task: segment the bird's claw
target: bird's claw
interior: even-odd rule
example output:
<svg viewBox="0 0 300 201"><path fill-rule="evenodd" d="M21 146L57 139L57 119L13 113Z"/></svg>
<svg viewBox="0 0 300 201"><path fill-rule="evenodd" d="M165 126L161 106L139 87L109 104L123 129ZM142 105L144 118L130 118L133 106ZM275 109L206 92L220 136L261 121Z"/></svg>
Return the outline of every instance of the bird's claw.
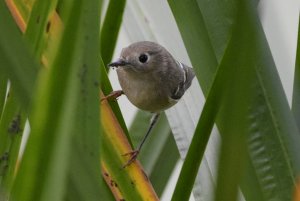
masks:
<svg viewBox="0 0 300 201"><path fill-rule="evenodd" d="M122 95L123 94L124 94L122 90L116 90L118 91L113 91L109 94L108 95L101 98L100 101L101 102L105 100L111 100L116 101L118 97Z"/></svg>
<svg viewBox="0 0 300 201"><path fill-rule="evenodd" d="M123 156L130 156L129 160L123 165L123 168L125 168L135 161L136 160L139 153L139 150L135 150L130 152L129 152L122 155Z"/></svg>

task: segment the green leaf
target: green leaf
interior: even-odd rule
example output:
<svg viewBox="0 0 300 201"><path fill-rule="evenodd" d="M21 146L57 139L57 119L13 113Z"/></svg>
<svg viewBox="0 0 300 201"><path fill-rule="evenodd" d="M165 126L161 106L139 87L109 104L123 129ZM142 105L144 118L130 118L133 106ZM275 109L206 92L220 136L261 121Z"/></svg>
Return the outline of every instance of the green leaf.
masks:
<svg viewBox="0 0 300 201"><path fill-rule="evenodd" d="M255 88L255 92L248 116L253 116L252 122L248 126L252 128L251 133L248 137L247 145L248 151L248 156L251 160L246 167L251 169L246 169L245 178L250 179L248 182L243 181L241 186L245 196L252 194L254 189L257 196L261 199L271 199L274 197L279 197L283 200L289 200L295 179L295 174L299 172L299 157L296 150L299 134L287 103L279 77L261 26L256 13L251 10L252 21L257 39L255 42L256 53L255 76L252 81ZM207 25L211 22L207 19L214 19L215 15L220 15L215 8L208 6L212 1L192 1L188 3L181 1L168 1L171 7L180 30L200 83L205 95L207 93L217 65L217 58L213 47L218 47L210 42L210 38L209 33L218 32L214 37L224 34L231 34L230 28L225 30L222 28L215 30ZM227 113L222 112L217 120L217 124L222 136L227 136L226 129L226 123ZM236 2L232 5L227 1L229 7L236 7ZM228 20L228 18L217 18L217 20ZM205 9L206 16L200 10ZM205 2L207 6L202 6ZM201 4L201 8L197 4ZM265 178L273 178L269 180ZM257 186L249 186L252 184Z"/></svg>
<svg viewBox="0 0 300 201"><path fill-rule="evenodd" d="M32 116L32 129L20 167L13 195L15 200L64 200L70 175L69 170L70 166L75 164L74 171L80 172L80 178L89 178L88 180L97 187L97 192L93 189L93 196L100 195L106 200L106 196L107 192L103 190L100 178L100 171L94 172L99 166L99 135L99 119L98 86L97 57L99 40L100 12L100 1L77 1L67 4L71 7L65 7L67 17L61 41L54 61L50 61L50 65L49 72L42 70L39 82L39 88L35 102L35 107ZM73 159L74 155L78 155L74 147L78 148L79 153L86 158L85 164L79 158ZM81 194L86 192L86 188L91 186L84 179L83 181ZM82 172L84 165L86 165L91 172ZM78 187L79 181L75 180L74 187ZM85 196L91 196L87 194L83 197L86 201ZM93 175L88 177L88 173ZM71 172L72 177L75 175ZM26 181L26 185L22 184Z"/></svg>
<svg viewBox="0 0 300 201"><path fill-rule="evenodd" d="M100 131L99 98L100 79L99 58L100 47L97 45L100 41L99 35L100 25L100 0L97 4L93 3L86 4L83 11L84 18L82 20L83 25L79 31L83 40L84 40L80 48L80 49L85 50L81 52L81 66L78 73L80 80L80 94L78 98L78 104L76 110L77 114L73 128L74 137L72 141L72 149L71 160L69 168L69 179L72 184L72 188L76 189L78 196L76 200L97 200L101 197L106 200L112 200L110 191L98 190L105 187L104 181L101 175L99 146L102 139L99 135ZM73 190L68 188L66 195L67 198L72 197Z"/></svg>
<svg viewBox="0 0 300 201"><path fill-rule="evenodd" d="M26 32L24 37L30 42L30 44L32 51L37 59L41 59L42 54L45 48L46 44L47 35L51 26L51 22L49 20L55 9L57 2L56 0L50 2L44 1L36 1L32 8L31 13L29 20L27 24Z"/></svg>
<svg viewBox="0 0 300 201"><path fill-rule="evenodd" d="M107 101L103 101L101 104L101 119L103 135L102 139L101 162L102 169L103 175L107 183L111 189L116 199L135 200L158 200L157 196L152 187L141 166L137 161L133 163L126 167L123 166L128 160L128 158L130 157L123 155L132 151L131 146L128 141L120 125Z"/></svg>
<svg viewBox="0 0 300 201"><path fill-rule="evenodd" d="M7 89L8 80L6 76L4 75L6 74L1 73L0 76L0 118L1 120L2 113L4 108L6 95Z"/></svg>
<svg viewBox="0 0 300 201"><path fill-rule="evenodd" d="M119 106L117 102L118 101L110 101L108 102L115 115L118 120L119 123L127 137L127 138L131 145L132 147L132 143L129 134L128 130L123 117ZM113 91L112 87L109 80L108 75L102 60L100 61L101 81L101 88L105 96L106 95L107 95Z"/></svg>
<svg viewBox="0 0 300 201"><path fill-rule="evenodd" d="M125 8L126 2L126 0L110 0L109 3L106 13L105 17L101 30L101 55L105 66L111 61L117 41L118 35L123 17L123 13ZM108 71L108 68L105 69Z"/></svg>
<svg viewBox="0 0 300 201"><path fill-rule="evenodd" d="M215 196L215 200L237 200L238 194L238 186L244 171L246 154L247 149L246 140L251 131L250 127L252 119L249 115L248 108L254 97L254 89L251 81L255 79L255 64L256 60L255 53L255 48L253 44L255 44L256 38L255 32L253 28L253 23L248 19L251 17L244 3L240 3L237 15L237 18L229 45L226 51L219 68L223 69L223 84L220 88L218 94L222 94L222 114L229 114L221 121L224 123L222 141L220 153L220 157L218 167L218 176L217 187Z"/></svg>
<svg viewBox="0 0 300 201"><path fill-rule="evenodd" d="M236 4L234 0L222 1L204 1L196 0L197 3L203 17L204 23L205 28L206 26L208 36L209 38L217 59L219 63L223 56L225 50L227 46L231 35L232 27L234 23L236 14ZM210 13L213 10L215 12L214 14Z"/></svg>
<svg viewBox="0 0 300 201"><path fill-rule="evenodd" d="M26 114L21 110L20 104L12 88L10 88L7 93L7 96L5 102L5 106L3 109L2 115L0 119L0 189L3 190L3 196L9 197L15 177L15 172L17 168L17 160L18 160L21 143L22 138L22 134L24 130L25 122L27 118Z"/></svg>
<svg viewBox="0 0 300 201"><path fill-rule="evenodd" d="M251 117L250 129L250 133L248 137L248 150L252 164L255 169L258 180L265 199L271 199L275 197L281 200L291 200L292 194L296 180L296 175L298 175L300 170L300 160L298 152L298 144L300 135L291 112L274 62L263 30L254 7L249 3L245 3L247 8L246 10L250 20L251 31L256 36L253 46L256 58L255 67L256 78L252 80L255 92L248 116ZM269 180L265 178L273 178Z"/></svg>
<svg viewBox="0 0 300 201"><path fill-rule="evenodd" d="M0 72L6 75L6 76L11 82L12 87L13 87L20 102L25 110L27 111L29 110L29 106L32 100L33 94L35 87L35 81L37 76L37 72L38 66L30 52L27 45L24 41L22 37L21 33L18 29L7 8L4 1L0 1L0 19L1 17L0 26L1 31L0 34Z"/></svg>
<svg viewBox="0 0 300 201"><path fill-rule="evenodd" d="M207 94L210 87L212 83L214 75L216 71L218 64L217 59L215 55L213 47L210 41L209 35L200 9L196 1L194 0L187 3L184 1L180 1L168 0L168 2L172 11L179 29L183 38L184 43L187 49L188 54L190 58L197 77L204 94Z"/></svg>
<svg viewBox="0 0 300 201"><path fill-rule="evenodd" d="M294 114L298 127L298 129L300 129L299 124L300 126L300 25L298 28L298 36L297 49L295 66L294 83L293 91L292 110ZM300 21L300 16L299 18L299 23Z"/></svg>
<svg viewBox="0 0 300 201"><path fill-rule="evenodd" d="M224 81L221 76L222 76L222 72L218 72L224 69L219 69L219 71L217 72L215 80L209 93L198 123L186 157L178 179L172 198L172 201L183 200L189 200L190 195L194 184L203 155L213 127L216 116L220 106L222 92L219 96L218 94L222 88L222 81Z"/></svg>
<svg viewBox="0 0 300 201"><path fill-rule="evenodd" d="M14 178L17 159L18 159L19 151L20 146L26 118L25 114L21 112L20 106L15 94L11 88L7 97L5 106L0 122L0 166L0 189L4 190L6 196L9 196Z"/></svg>
<svg viewBox="0 0 300 201"><path fill-rule="evenodd" d="M164 191L172 173L175 166L179 158L179 155L177 147L174 139L172 134L170 133L169 132L168 137L163 145L163 147L160 151L159 155L155 162L155 164L152 168L151 175L150 173L149 177L154 189L158 196L161 196Z"/></svg>
<svg viewBox="0 0 300 201"><path fill-rule="evenodd" d="M32 8L35 2L35 0L28 0L25 2L22 0L14 0L9 3L11 3L15 4L17 8L17 9L20 13L20 14L22 17L25 23L27 23L29 19L30 15L31 8ZM7 0L6 2L8 2Z"/></svg>

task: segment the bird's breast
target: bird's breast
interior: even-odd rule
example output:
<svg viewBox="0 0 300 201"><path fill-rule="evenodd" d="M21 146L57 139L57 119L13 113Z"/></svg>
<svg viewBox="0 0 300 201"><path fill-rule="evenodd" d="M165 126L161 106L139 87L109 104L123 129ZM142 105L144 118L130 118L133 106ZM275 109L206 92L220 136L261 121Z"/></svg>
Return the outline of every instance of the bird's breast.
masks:
<svg viewBox="0 0 300 201"><path fill-rule="evenodd" d="M166 109L170 107L176 103L170 100L168 92L166 92L162 85L158 81L156 78L150 75L136 75L133 73L129 73L122 69L117 69L118 78L123 91L130 101L133 104L140 109L147 111L154 112L158 112Z"/></svg>

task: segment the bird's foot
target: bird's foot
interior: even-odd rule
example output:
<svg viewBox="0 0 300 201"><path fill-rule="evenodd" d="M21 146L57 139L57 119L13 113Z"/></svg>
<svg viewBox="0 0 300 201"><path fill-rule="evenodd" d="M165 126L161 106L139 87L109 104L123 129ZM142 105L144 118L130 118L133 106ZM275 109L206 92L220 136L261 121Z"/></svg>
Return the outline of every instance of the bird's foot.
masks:
<svg viewBox="0 0 300 201"><path fill-rule="evenodd" d="M104 100L113 100L113 101L117 100L117 98L123 94L125 93L121 90L116 90L118 91L113 91L109 94L108 95L101 98L100 101L102 102Z"/></svg>
<svg viewBox="0 0 300 201"><path fill-rule="evenodd" d="M139 153L139 150L135 150L130 152L129 152L122 155L123 156L130 156L129 160L123 165L123 169L124 168L128 166L136 160Z"/></svg>

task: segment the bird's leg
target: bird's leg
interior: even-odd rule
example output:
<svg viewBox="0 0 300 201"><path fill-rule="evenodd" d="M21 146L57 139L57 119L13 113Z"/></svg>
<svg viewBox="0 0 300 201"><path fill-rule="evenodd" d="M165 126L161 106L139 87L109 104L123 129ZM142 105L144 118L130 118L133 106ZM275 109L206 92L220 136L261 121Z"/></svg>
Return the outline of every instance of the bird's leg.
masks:
<svg viewBox="0 0 300 201"><path fill-rule="evenodd" d="M100 101L102 102L104 100L115 100L120 96L125 93L121 90L115 90L117 91L112 91L111 93L106 96L101 98Z"/></svg>
<svg viewBox="0 0 300 201"><path fill-rule="evenodd" d="M150 123L150 125L145 135L139 145L138 148L133 151L130 152L123 155L124 156L130 156L129 160L127 162L123 167L124 168L128 166L133 162L135 161L144 143L151 132L160 115L160 113L155 113L152 117Z"/></svg>

